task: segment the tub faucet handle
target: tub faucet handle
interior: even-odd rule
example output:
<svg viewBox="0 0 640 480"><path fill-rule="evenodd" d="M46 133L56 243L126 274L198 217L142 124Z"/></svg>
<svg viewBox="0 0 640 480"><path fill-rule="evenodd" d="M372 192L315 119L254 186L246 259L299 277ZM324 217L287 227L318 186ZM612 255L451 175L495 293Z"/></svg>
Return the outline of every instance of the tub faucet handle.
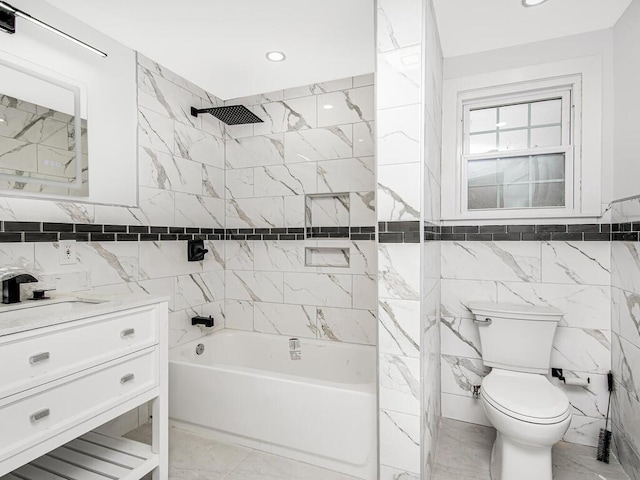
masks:
<svg viewBox="0 0 640 480"><path fill-rule="evenodd" d="M210 328L214 326L214 320L211 316L207 317L199 316L194 316L196 317L192 317L192 325L203 325L208 328Z"/></svg>

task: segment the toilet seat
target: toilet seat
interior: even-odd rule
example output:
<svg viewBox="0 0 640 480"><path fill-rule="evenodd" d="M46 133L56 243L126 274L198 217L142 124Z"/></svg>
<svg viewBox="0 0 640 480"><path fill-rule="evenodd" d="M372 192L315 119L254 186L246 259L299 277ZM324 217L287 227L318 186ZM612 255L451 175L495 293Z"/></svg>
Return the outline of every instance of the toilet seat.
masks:
<svg viewBox="0 0 640 480"><path fill-rule="evenodd" d="M487 403L504 414L521 421L540 425L561 423L571 415L569 400L566 395L559 389L551 384L547 378L541 375L500 370L494 368L490 374L484 378L482 384L481 395Z"/></svg>

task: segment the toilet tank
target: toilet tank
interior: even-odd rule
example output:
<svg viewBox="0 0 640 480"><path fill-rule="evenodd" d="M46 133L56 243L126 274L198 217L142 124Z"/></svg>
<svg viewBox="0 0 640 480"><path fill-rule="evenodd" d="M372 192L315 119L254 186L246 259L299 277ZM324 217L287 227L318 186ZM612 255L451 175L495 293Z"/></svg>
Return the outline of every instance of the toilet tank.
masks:
<svg viewBox="0 0 640 480"><path fill-rule="evenodd" d="M467 305L474 316L474 322L478 328L484 365L501 369L529 373L548 374L554 337L557 325L562 317L562 311L551 307L536 306L502 303L472 302Z"/></svg>

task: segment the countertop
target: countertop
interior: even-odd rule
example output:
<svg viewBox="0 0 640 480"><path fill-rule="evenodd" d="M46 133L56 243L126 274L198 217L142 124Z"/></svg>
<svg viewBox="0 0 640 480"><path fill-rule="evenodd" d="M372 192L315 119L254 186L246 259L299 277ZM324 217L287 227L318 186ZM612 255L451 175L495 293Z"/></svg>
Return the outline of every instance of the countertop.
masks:
<svg viewBox="0 0 640 480"><path fill-rule="evenodd" d="M0 337L4 336L65 323L134 308L147 306L169 301L168 297L143 294L114 295L96 294L89 292L82 292L75 294L53 296L49 299L35 301L27 300L17 304L9 305L0 305ZM38 308L47 305L46 309Z"/></svg>

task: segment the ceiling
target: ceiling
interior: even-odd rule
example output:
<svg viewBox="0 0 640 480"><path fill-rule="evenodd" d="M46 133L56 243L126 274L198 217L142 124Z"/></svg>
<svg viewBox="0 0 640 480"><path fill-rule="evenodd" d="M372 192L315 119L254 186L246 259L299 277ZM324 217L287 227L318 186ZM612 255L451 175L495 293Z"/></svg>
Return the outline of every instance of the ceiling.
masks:
<svg viewBox="0 0 640 480"><path fill-rule="evenodd" d="M632 0L551 0L536 7L523 8L520 0L434 0L436 14L444 56L451 57L578 34L612 27L630 4Z"/></svg>
<svg viewBox="0 0 640 480"><path fill-rule="evenodd" d="M374 0L199 0L176 0L46 0L51 4L74 16L131 48L137 50L223 99L228 99L373 72L375 65L374 17ZM519 0L434 0L444 56L451 57L577 34L612 27L633 0L551 0L537 7L524 8ZM285 51L288 60L280 63L268 62L265 57L266 51Z"/></svg>
<svg viewBox="0 0 640 480"><path fill-rule="evenodd" d="M51 4L72 15L127 46L144 54L222 99L228 99L373 72L375 67L374 8L373 0L232 0L53 0L47 0ZM268 62L265 57L266 51L284 51L288 58L282 63Z"/></svg>

